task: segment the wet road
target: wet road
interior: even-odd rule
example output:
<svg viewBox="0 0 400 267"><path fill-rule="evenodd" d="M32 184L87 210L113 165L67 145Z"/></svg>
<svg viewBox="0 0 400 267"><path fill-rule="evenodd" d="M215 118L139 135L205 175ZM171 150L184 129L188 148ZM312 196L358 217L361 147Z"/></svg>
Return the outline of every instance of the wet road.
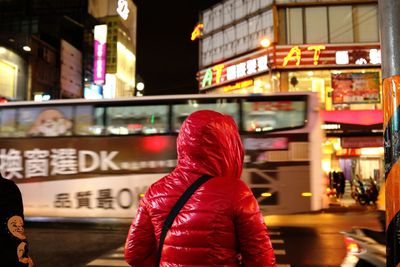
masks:
<svg viewBox="0 0 400 267"><path fill-rule="evenodd" d="M303 267L310 266L339 266L345 256L345 248L342 235L338 232L345 230L350 230L352 226L359 226L379 229L379 225L375 214L370 212L348 212L342 213L308 214L299 215L267 216L266 221L269 228L272 242L278 263L281 267L296 266ZM110 226L93 227L74 225L65 225L59 223L55 225L43 227L28 224L26 231L31 244L31 255L38 267L83 267L91 263L91 266L100 266L99 263L110 262L110 265L101 266L126 266L123 261L121 247L124 242L129 225L125 224ZM107 255L110 251L114 252Z"/></svg>
<svg viewBox="0 0 400 267"><path fill-rule="evenodd" d="M34 225L27 223L26 232L30 245L30 253L36 267L77 267L86 266L87 263L116 248L121 246L125 240L129 225L118 225L118 227L96 227L86 225L66 224L61 223L43 226Z"/></svg>

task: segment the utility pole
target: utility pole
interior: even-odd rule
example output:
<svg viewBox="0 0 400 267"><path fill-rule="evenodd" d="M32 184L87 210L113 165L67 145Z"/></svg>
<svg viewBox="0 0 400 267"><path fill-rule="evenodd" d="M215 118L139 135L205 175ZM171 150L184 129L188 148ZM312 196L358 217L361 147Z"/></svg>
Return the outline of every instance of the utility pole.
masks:
<svg viewBox="0 0 400 267"><path fill-rule="evenodd" d="M386 266L391 267L400 267L400 162L399 158L400 156L400 14L400 0L378 0L379 10L380 36L382 56L383 101L384 113L384 149L385 165L386 227L386 239L387 261Z"/></svg>

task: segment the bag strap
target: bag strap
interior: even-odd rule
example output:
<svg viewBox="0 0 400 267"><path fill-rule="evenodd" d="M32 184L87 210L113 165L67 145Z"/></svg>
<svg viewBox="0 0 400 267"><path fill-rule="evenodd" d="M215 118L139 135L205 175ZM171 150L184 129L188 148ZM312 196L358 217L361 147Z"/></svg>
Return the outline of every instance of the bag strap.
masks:
<svg viewBox="0 0 400 267"><path fill-rule="evenodd" d="M189 199L194 192L203 184L211 178L213 177L209 175L203 175L190 185L178 200L173 207L164 222L160 238L155 267L159 267L160 261L161 259L162 249L166 235L168 231L172 225L176 217L181 209Z"/></svg>

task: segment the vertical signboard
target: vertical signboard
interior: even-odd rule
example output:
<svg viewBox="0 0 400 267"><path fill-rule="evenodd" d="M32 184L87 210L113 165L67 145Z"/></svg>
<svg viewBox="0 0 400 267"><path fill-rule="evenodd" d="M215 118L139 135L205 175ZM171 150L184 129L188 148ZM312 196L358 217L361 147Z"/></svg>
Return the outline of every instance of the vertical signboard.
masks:
<svg viewBox="0 0 400 267"><path fill-rule="evenodd" d="M61 76L60 80L61 90L62 94L74 98L80 98L82 95L82 53L76 48L66 41L61 39Z"/></svg>
<svg viewBox="0 0 400 267"><path fill-rule="evenodd" d="M105 24L101 25L96 25L94 29L94 41L95 39L94 48L94 76L93 80L95 84L104 84L105 82L106 59L106 52L107 30L107 26L108 25Z"/></svg>

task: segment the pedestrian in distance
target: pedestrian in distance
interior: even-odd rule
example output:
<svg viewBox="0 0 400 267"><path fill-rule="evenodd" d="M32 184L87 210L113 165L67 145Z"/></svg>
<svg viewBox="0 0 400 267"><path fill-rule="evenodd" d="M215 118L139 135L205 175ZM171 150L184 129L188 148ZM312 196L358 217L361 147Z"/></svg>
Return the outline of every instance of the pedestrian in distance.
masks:
<svg viewBox="0 0 400 267"><path fill-rule="evenodd" d="M181 267L192 266L219 266L232 267L236 266L257 267L265 267L276 266L274 254L267 228L257 202L249 187L240 178L244 161L244 153L237 126L231 117L209 110L201 110L193 113L183 122L177 140L178 163L173 171L150 186L141 200L136 214L128 233L125 245L125 259L132 266L140 267L167 266Z"/></svg>
<svg viewBox="0 0 400 267"><path fill-rule="evenodd" d="M4 178L0 173L0 266L11 267L30 267L34 266L32 261L28 254L28 242L24 230L24 221L23 204L20 190L14 182Z"/></svg>

